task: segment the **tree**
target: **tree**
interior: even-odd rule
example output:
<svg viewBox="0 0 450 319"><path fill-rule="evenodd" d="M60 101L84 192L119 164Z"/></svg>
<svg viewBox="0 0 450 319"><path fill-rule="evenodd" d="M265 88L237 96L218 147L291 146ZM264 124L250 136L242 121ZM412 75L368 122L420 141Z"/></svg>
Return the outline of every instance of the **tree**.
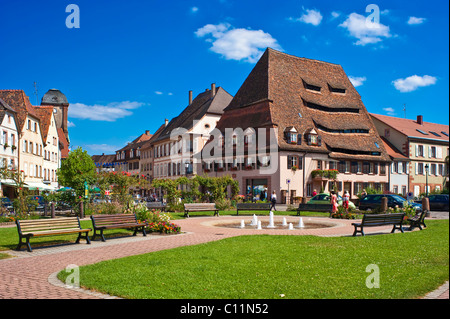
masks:
<svg viewBox="0 0 450 319"><path fill-rule="evenodd" d="M75 191L77 196L84 196L85 182L88 186L94 184L96 180L96 170L95 165L90 155L80 147L70 152L67 158L62 161L60 169L57 172L58 179L60 184L71 188Z"/></svg>

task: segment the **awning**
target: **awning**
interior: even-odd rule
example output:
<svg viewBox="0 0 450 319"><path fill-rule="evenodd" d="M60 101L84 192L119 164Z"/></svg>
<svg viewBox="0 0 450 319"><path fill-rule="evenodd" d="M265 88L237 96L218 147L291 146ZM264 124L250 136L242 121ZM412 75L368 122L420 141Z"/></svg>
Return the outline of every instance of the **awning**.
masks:
<svg viewBox="0 0 450 319"><path fill-rule="evenodd" d="M41 182L26 182L24 185L24 187L28 188L31 190L44 190L55 191L56 189L57 188L50 186L52 185L47 185Z"/></svg>
<svg viewBox="0 0 450 319"><path fill-rule="evenodd" d="M10 186L16 186L16 184L14 180L10 179L0 179L0 184L2 184Z"/></svg>

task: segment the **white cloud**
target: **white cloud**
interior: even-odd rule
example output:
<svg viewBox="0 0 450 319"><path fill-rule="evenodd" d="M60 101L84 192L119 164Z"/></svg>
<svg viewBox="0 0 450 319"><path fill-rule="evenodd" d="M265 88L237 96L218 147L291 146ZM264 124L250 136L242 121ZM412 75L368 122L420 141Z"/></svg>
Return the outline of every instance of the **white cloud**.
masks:
<svg viewBox="0 0 450 319"><path fill-rule="evenodd" d="M155 94L160 95L162 95L164 93L160 91L155 91Z"/></svg>
<svg viewBox="0 0 450 319"><path fill-rule="evenodd" d="M420 18L411 16L410 18L409 16L409 20L408 18L407 24L412 25L418 25L423 23L424 21L425 23L426 18Z"/></svg>
<svg viewBox="0 0 450 319"><path fill-rule="evenodd" d="M266 48L270 47L274 49L281 50L281 48L276 39L273 38L270 34L260 30L255 30L239 28L233 28L230 24L224 23L216 25L208 24L203 27L198 29L195 33L198 38L206 37L206 41L212 43L210 50L221 55L230 60L243 60L247 62L254 63L260 58Z"/></svg>
<svg viewBox="0 0 450 319"><path fill-rule="evenodd" d="M194 13L198 12L199 8L194 6L195 7L193 7L189 10L193 13Z"/></svg>
<svg viewBox="0 0 450 319"><path fill-rule="evenodd" d="M68 120L68 125L67 123L68 127L75 127L76 126L73 122L69 121Z"/></svg>
<svg viewBox="0 0 450 319"><path fill-rule="evenodd" d="M349 76L349 78L354 87L357 87L363 85L363 84L366 80L366 77L359 77Z"/></svg>
<svg viewBox="0 0 450 319"><path fill-rule="evenodd" d="M386 112L387 112L388 115L396 115L395 110L393 108L389 107L385 108L382 109Z"/></svg>
<svg viewBox="0 0 450 319"><path fill-rule="evenodd" d="M95 121L102 121L113 122L121 118L132 115L131 110L138 108L144 105L144 103L136 102L124 101L122 102L116 102L110 103L106 105L88 105L80 103L75 103L71 104L69 108L69 112L68 116L71 118L87 119Z"/></svg>
<svg viewBox="0 0 450 319"><path fill-rule="evenodd" d="M334 11L332 12L331 13L332 19L334 19L338 18L341 14L340 12Z"/></svg>
<svg viewBox="0 0 450 319"><path fill-rule="evenodd" d="M420 87L424 87L436 84L437 78L432 76L426 75L422 76L414 75L403 79L398 79L394 81L393 82L394 85L396 89L403 93L406 92L410 92L414 91Z"/></svg>
<svg viewBox="0 0 450 319"><path fill-rule="evenodd" d="M311 24L315 26L318 26L321 22L323 18L323 17L320 12L320 11L313 9L305 9L306 12L302 14L303 15L299 18L293 20L298 21L308 24Z"/></svg>
<svg viewBox="0 0 450 319"><path fill-rule="evenodd" d="M389 26L384 25L380 23L371 21L364 16L356 13L351 13L343 23L338 26L342 27L347 29L351 36L359 40L354 44L364 46L364 45L377 43L383 40L383 38L389 38L393 35L391 35Z"/></svg>

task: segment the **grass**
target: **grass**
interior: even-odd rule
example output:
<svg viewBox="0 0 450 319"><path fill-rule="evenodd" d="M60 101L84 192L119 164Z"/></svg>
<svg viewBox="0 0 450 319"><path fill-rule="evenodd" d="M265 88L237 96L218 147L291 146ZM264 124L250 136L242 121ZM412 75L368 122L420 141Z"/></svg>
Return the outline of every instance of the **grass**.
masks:
<svg viewBox="0 0 450 319"><path fill-rule="evenodd" d="M427 221L428 228L420 231L361 237L272 236L268 235L240 236L193 246L183 247L97 263L80 268L81 286L125 298L163 298L188 299L243 298L260 299L285 298L308 299L365 298L374 299L381 298L386 299L417 298L435 289L449 277L449 220ZM380 271L380 288L369 289L366 285L366 279L371 273L366 272L366 266L376 264ZM64 271L57 276L63 281L66 275Z"/></svg>
<svg viewBox="0 0 450 319"><path fill-rule="evenodd" d="M73 243L77 240L78 234L70 234L66 235L41 237L32 238L30 241L32 248L53 245L58 244ZM17 246L19 239L17 227L5 227L0 229L0 251L10 250L14 250ZM106 238L111 237L123 235L129 235L133 232L125 229L116 229L104 233ZM83 229L88 228L93 229L91 220L83 220L80 222ZM23 244L21 248L22 250L26 249L26 245ZM92 230L89 234L90 238L92 238L93 232ZM85 239L81 239L80 243L85 243ZM95 238L97 241L100 237L99 236ZM25 240L21 241L24 243Z"/></svg>

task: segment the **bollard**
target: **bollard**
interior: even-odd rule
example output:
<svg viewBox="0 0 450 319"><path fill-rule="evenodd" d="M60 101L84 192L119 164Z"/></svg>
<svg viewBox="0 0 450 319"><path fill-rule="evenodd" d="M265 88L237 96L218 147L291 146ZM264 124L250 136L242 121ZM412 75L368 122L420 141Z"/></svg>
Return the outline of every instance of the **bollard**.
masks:
<svg viewBox="0 0 450 319"><path fill-rule="evenodd" d="M381 200L381 208L382 212L385 212L383 213L387 212L388 208L388 198L386 197L382 197Z"/></svg>
<svg viewBox="0 0 450 319"><path fill-rule="evenodd" d="M422 200L422 210L427 212L426 215L426 217L430 217L430 213L429 210L430 212L429 198L427 197L423 197Z"/></svg>
<svg viewBox="0 0 450 319"><path fill-rule="evenodd" d="M53 201L51 204L51 218L55 218L55 204Z"/></svg>

